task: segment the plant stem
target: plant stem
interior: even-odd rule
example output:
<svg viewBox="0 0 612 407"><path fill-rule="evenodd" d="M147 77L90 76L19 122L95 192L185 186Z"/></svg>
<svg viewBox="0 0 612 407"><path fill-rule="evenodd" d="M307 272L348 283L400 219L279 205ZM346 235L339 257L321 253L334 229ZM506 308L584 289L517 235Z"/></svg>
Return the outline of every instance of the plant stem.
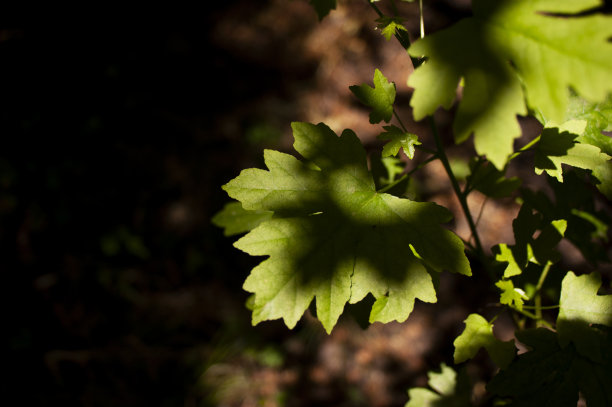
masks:
<svg viewBox="0 0 612 407"><path fill-rule="evenodd" d="M534 314L525 310L523 310L519 309L514 306L510 306L511 309L527 317L536 321L539 327L540 326L545 326L551 329L553 329L553 327L546 321L540 318L539 318Z"/></svg>
<svg viewBox="0 0 612 407"><path fill-rule="evenodd" d="M449 178L456 195L460 202L463 211L471 231L479 258L484 259L484 253L475 223L470 212L467 202L466 196L462 192L458 182L452 171L451 167L445 152L444 147L439 134L437 128L434 118L430 116L429 118L430 124L436 145L438 158L440 159Z"/></svg>
<svg viewBox="0 0 612 407"><path fill-rule="evenodd" d="M373 9L378 15L379 17L383 17L384 15L380 10L374 3L369 0L366 0Z"/></svg>
<svg viewBox="0 0 612 407"><path fill-rule="evenodd" d="M397 113L395 109L393 109L393 113L395 116L403 131L407 133L408 132L407 129L403 123L401 119Z"/></svg>
<svg viewBox="0 0 612 407"><path fill-rule="evenodd" d="M545 266L539 279L536 287L535 302L535 315L538 321L537 326L541 326L540 322L542 321L542 300L541 291L545 280L552 264L552 262L548 261Z"/></svg>
<svg viewBox="0 0 612 407"><path fill-rule="evenodd" d="M420 25L420 38L424 38L425 34L424 23L423 9L423 5L422 0L419 0L419 5Z"/></svg>
<svg viewBox="0 0 612 407"><path fill-rule="evenodd" d="M426 160L420 163L414 168L396 180L377 191L379 193L383 193L391 189L403 181L415 172L420 169L426 165L430 162L438 158L436 155L430 157Z"/></svg>

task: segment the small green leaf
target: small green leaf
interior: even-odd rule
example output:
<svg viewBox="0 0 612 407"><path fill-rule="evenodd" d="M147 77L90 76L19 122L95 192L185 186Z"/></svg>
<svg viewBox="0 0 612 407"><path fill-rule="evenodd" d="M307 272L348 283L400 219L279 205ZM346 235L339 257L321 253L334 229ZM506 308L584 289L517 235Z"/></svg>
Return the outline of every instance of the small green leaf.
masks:
<svg viewBox="0 0 612 407"><path fill-rule="evenodd" d="M319 20L321 20L330 13L330 11L336 8L336 0L309 0L309 2L313 7L317 13Z"/></svg>
<svg viewBox="0 0 612 407"><path fill-rule="evenodd" d="M409 390L409 401L404 407L433 407L442 406L465 407L471 407L471 387L467 376L463 370L458 374L452 369L442 362L440 373L428 371L429 385L435 391L425 388L413 388Z"/></svg>
<svg viewBox="0 0 612 407"><path fill-rule="evenodd" d="M405 19L399 17L383 16L376 20L377 24L378 22L377 28L381 30L382 35L386 38L387 42L398 31L407 31L406 27L403 25Z"/></svg>
<svg viewBox="0 0 612 407"><path fill-rule="evenodd" d="M261 223L269 219L273 216L273 212L260 210L245 210L239 202L230 202L225 205L223 209L216 214L214 216L211 220L214 225L224 229L224 236L230 236L247 232L253 229Z"/></svg>
<svg viewBox="0 0 612 407"><path fill-rule="evenodd" d="M349 88L363 104L373 109L369 117L370 123L378 123L383 120L388 123L391 119L393 114L393 104L395 100L396 92L395 84L388 81L386 77L382 74L380 70L376 69L373 80L374 84L373 88L366 84L350 86Z"/></svg>
<svg viewBox="0 0 612 407"><path fill-rule="evenodd" d="M557 328L561 346L566 346L570 341L574 343L580 353L595 361L602 361L602 353L596 336L590 327L592 323L612 327L612 295L596 295L601 285L601 278L599 273L592 273L587 275L577 276L570 270L562 281L560 309L557 321Z"/></svg>
<svg viewBox="0 0 612 407"><path fill-rule="evenodd" d="M421 144L418 140L418 136L414 134L405 132L396 126L393 125L389 126L382 126L386 131L380 134L377 138L384 141L390 141L383 146L382 157L387 157L396 156L401 148L410 159L414 159L415 145Z"/></svg>
<svg viewBox="0 0 612 407"><path fill-rule="evenodd" d="M524 309L523 308L524 300L528 300L528 298L523 290L519 288L515 288L513 282L510 280L500 280L495 284L502 292L500 298L500 304L513 305L520 310Z"/></svg>
<svg viewBox="0 0 612 407"><path fill-rule="evenodd" d="M504 342L496 338L493 334L493 325L488 322L481 316L477 314L470 314L465 321L466 326L462 334L457 337L454 342L455 349L454 356L454 361L456 364L461 363L476 356L480 348L484 347L487 351L492 359L499 367L504 368L511 362L515 354L514 342L512 340Z"/></svg>
<svg viewBox="0 0 612 407"><path fill-rule="evenodd" d="M499 252L494 259L499 262L507 262L508 265L504 272L503 277L508 278L518 275L522 274L522 268L526 265L519 265L515 259L511 248L506 244L499 244L497 247L499 248Z"/></svg>

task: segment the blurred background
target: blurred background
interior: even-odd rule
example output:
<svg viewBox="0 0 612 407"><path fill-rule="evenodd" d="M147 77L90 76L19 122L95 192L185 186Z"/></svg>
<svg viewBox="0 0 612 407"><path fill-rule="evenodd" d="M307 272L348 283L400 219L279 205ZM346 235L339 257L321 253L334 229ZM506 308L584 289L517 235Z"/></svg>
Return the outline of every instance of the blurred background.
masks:
<svg viewBox="0 0 612 407"><path fill-rule="evenodd" d="M291 121L325 122L336 131L353 127L368 149L375 147L379 127L368 124L368 112L350 94L347 86L371 82L375 66L398 85L398 102L406 106L411 94L405 83L413 66L397 41L386 42L375 28L377 16L365 0L345 0L321 23L306 0L238 0L205 3L206 12L175 8L125 15L122 10L106 11L83 10L78 21L60 17L43 24L7 24L0 29L0 265L2 275L2 364L6 374L0 384L5 400L19 400L20 405L107 406L402 406L407 400L407 387L426 384L426 371L452 359L452 342L472 306L452 294L466 289L453 276L442 281L439 304L419 304L406 324L377 324L364 331L353 318L344 318L330 337L308 314L292 332L276 320L252 328L241 284L258 261L238 251L209 220L229 200L220 188L243 168L262 165L263 148L291 151ZM424 20L429 31L440 28L469 13L469 1L427 0ZM488 229L483 230L485 242L513 241L507 220L517 212L512 202L487 205ZM427 166L420 192L452 208L457 206L439 167ZM400 3L412 38L418 35L418 5ZM427 129L411 122L408 110L402 119L427 142ZM468 229L459 218L452 226L467 239ZM104 14L105 24L92 23Z"/></svg>

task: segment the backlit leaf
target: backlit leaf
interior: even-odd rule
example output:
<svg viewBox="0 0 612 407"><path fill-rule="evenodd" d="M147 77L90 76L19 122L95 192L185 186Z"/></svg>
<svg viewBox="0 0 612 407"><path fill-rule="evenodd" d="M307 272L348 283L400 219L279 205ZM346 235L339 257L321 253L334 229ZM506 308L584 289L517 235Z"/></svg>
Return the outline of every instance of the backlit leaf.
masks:
<svg viewBox="0 0 612 407"><path fill-rule="evenodd" d="M391 38L398 30L407 31L407 30L403 24L404 20L403 18L398 17L382 16L375 21L378 23L377 28L381 30L382 35L387 39L385 40L390 40Z"/></svg>
<svg viewBox="0 0 612 407"><path fill-rule="evenodd" d="M211 220L213 224L224 229L224 236L230 236L246 232L253 229L262 222L269 219L273 216L273 212L260 210L250 211L245 210L239 202L232 202L225 205L223 209L216 214Z"/></svg>
<svg viewBox="0 0 612 407"><path fill-rule="evenodd" d="M520 310L522 310L524 301L529 299L528 298L523 290L519 288L516 288L511 280L500 280L495 284L502 292L500 298L500 304L513 305Z"/></svg>
<svg viewBox="0 0 612 407"><path fill-rule="evenodd" d="M404 407L434 407L441 406L468 407L472 406L471 401L471 388L468 377L463 371L458 374L454 370L443 363L439 373L432 371L428 372L429 386L435 391L425 388L413 388L409 390L409 401Z"/></svg>
<svg viewBox="0 0 612 407"><path fill-rule="evenodd" d="M465 141L473 132L476 151L485 156L498 168L502 168L513 150L513 140L522 134L515 115L526 115L528 106L547 120L562 122L567 106L570 86L580 95L593 102L603 101L612 89L612 45L607 41L612 35L612 17L599 14L570 16L596 6L601 2L594 0L474 0L472 4L473 16L462 20L450 27L415 42L408 50L413 57L426 57L427 61L415 70L407 83L415 89L411 102L415 119L419 120L433 113L440 106L449 109L453 103L457 87L462 77L465 85L453 125L457 142ZM555 13L571 14L562 17Z"/></svg>
<svg viewBox="0 0 612 407"><path fill-rule="evenodd" d="M568 272L562 282L560 305L560 309L557 321L557 327L561 345L566 346L570 341L574 343L580 353L596 361L600 361L602 357L602 352L599 345L597 336L590 327L591 323L612 327L612 295L596 295L601 285L601 276L597 273L592 273L587 275L577 276L572 272Z"/></svg>
<svg viewBox="0 0 612 407"><path fill-rule="evenodd" d="M416 298L429 302L437 301L430 275L424 264L436 271L447 270L469 275L470 270L461 239L439 225L451 219L451 213L434 203L415 202L376 191L372 176L368 170L365 151L356 135L348 130L339 137L324 124L293 123L295 150L312 164L308 166L289 154L266 150L264 157L268 170L248 169L223 187L231 197L240 201L246 210L265 210L274 212L274 218L265 221L235 243L236 247L254 256L270 256L252 270L244 285L244 289L255 294L253 305L253 324L265 320L283 318L288 327L293 327L315 297L317 316L327 331L331 331L347 302L354 303L361 301L370 293L376 298L370 317L371 321L405 320L411 312Z"/></svg>
<svg viewBox="0 0 612 407"><path fill-rule="evenodd" d="M477 314L470 314L464 322L466 326L462 334L457 337L454 342L455 349L454 356L454 362L457 364L473 358L481 348L485 348L494 362L500 367L505 367L513 360L515 353L514 341L510 341L504 342L496 338L493 334L493 325L488 322L481 316Z"/></svg>
<svg viewBox="0 0 612 407"><path fill-rule="evenodd" d="M373 88L366 84L350 86L349 88L362 103L373 109L369 117L370 123L378 123L383 120L388 123L391 119L393 114L393 104L395 100L396 92L395 84L388 81L386 77L382 74L380 70L376 69L373 80L374 84Z"/></svg>
<svg viewBox="0 0 612 407"><path fill-rule="evenodd" d="M380 140L385 140L389 142L383 146L382 157L387 157L396 156L401 148L404 152L410 159L414 159L415 145L421 144L418 140L418 136L414 134L405 132L396 126L390 125L392 126L382 126L386 131L377 137Z"/></svg>

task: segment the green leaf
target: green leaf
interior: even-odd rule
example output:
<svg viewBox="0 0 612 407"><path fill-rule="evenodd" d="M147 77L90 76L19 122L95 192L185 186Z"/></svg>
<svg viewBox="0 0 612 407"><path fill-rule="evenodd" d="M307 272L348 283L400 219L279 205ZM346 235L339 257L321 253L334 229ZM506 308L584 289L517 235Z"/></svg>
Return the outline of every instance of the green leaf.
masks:
<svg viewBox="0 0 612 407"><path fill-rule="evenodd" d="M441 406L468 407L472 406L471 401L471 387L468 376L462 370L458 375L455 370L442 363L440 374L432 371L428 372L428 384L435 391L425 388L413 388L409 390L409 401L404 407L434 407Z"/></svg>
<svg viewBox="0 0 612 407"><path fill-rule="evenodd" d="M387 41L391 39L392 35L393 37L397 31L407 31L406 27L403 24L405 19L400 17L382 16L375 21L378 23L377 28L381 30L382 35L386 38Z"/></svg>
<svg viewBox="0 0 612 407"><path fill-rule="evenodd" d="M336 0L308 0L315 10L318 16L319 20L321 20L330 13L330 11L336 8Z"/></svg>
<svg viewBox="0 0 612 407"><path fill-rule="evenodd" d="M513 222L515 245L500 244L496 246L496 260L500 262L507 262L509 266L505 269L503 277L508 278L521 274L529 262L542 266L546 265L548 262L555 263L560 260L560 255L556 248L563 237L567 228L567 221L563 219L553 220L549 222L543 220L541 215L533 211L530 203L524 203L521 208L517 217ZM533 237L538 230L542 231L537 237Z"/></svg>
<svg viewBox="0 0 612 407"><path fill-rule="evenodd" d="M530 348L530 351L518 356L506 369L500 371L487 385L487 390L495 395L511 399L510 406L523 407L573 407L577 406L579 391L583 394L589 407L602 407L612 405L612 388L609 384L612 371L611 353L607 352L608 358L602 363L596 363L580 356L572 345L562 348L559 345L556 333L543 328L515 332L517 339ZM608 338L608 351L612 350L611 344Z"/></svg>
<svg viewBox="0 0 612 407"><path fill-rule="evenodd" d="M528 300L528 298L523 290L519 288L515 288L513 282L510 280L500 280L495 284L502 292L500 298L500 304L513 305L520 310L524 309L523 308L524 300Z"/></svg>
<svg viewBox="0 0 612 407"><path fill-rule="evenodd" d="M384 141L390 141L383 146L382 157L387 157L396 156L401 148L410 159L414 159L415 145L421 144L418 140L418 136L414 134L405 132L401 129L393 125L389 126L382 126L386 131L380 134L377 138Z"/></svg>
<svg viewBox="0 0 612 407"><path fill-rule="evenodd" d="M494 362L502 368L506 367L512 360L515 354L514 342L512 340L504 342L496 338L493 334L493 325L488 322L481 316L477 314L470 314L465 321L466 326L462 334L457 337L454 342L455 349L454 356L454 362L457 364L473 358L481 348L485 348Z"/></svg>
<svg viewBox="0 0 612 407"><path fill-rule="evenodd" d="M604 102L598 103L591 103L580 97L572 93L570 97L567 111L564 122L575 119L587 121L586 127L581 141L599 147L603 153L612 156L612 137L600 133L603 131L608 131L612 130L612 93Z"/></svg>
<svg viewBox="0 0 612 407"><path fill-rule="evenodd" d="M604 211L595 208L595 201L593 197L592 184L585 182L585 177L575 170L564 173L564 182L560 183L554 178L546 178L554 195L552 199L541 191L534 192L526 189L521 192L522 198L527 204L543 216L542 223L548 223L555 219L567 219L567 230L563 236L581 251L585 259L595 265L598 262L605 262L609 261L604 244L607 240L607 227L612 221Z"/></svg>
<svg viewBox="0 0 612 407"><path fill-rule="evenodd" d="M587 275L577 276L570 270L564 278L562 282L560 305L560 309L557 321L557 328L561 346L567 346L568 342L573 342L580 353L595 361L602 361L602 351L597 336L591 328L591 324L597 324L612 327L612 295L596 295L601 285L601 278L599 273L592 273Z"/></svg>
<svg viewBox="0 0 612 407"><path fill-rule="evenodd" d="M269 219L273 216L273 212L258 210L251 211L245 210L239 202L230 202L225 205L223 209L216 214L214 216L211 220L214 225L224 229L224 236L230 236L243 233L251 230L261 223Z"/></svg>
<svg viewBox="0 0 612 407"><path fill-rule="evenodd" d="M369 119L372 124L378 123L383 120L388 123L391 119L393 114L393 104L395 100L396 92L395 84L388 81L386 77L382 74L380 70L376 69L373 80L374 84L373 88L366 84L350 86L349 88L362 103L374 110L370 114Z"/></svg>
<svg viewBox="0 0 612 407"><path fill-rule="evenodd" d="M593 174L600 182L599 187L606 196L612 197L612 164L610 156L601 152L599 148L593 145L582 142L579 136L583 134L586 125L586 121L571 120L556 128L545 128L537 145L535 159L536 173L541 174L544 170L550 176L554 177L563 183L563 175L562 164L584 169L591 170Z"/></svg>
<svg viewBox="0 0 612 407"><path fill-rule="evenodd" d="M275 217L264 222L235 243L236 247L254 256L270 256L252 270L244 285L245 290L254 294L253 324L265 320L283 318L288 327L293 327L316 296L316 315L327 331L331 331L347 302L357 303L371 293L376 299L370 317L371 321L405 320L411 312L416 298L429 302L437 301L431 277L423 263L437 271L446 270L471 275L461 239L439 225L452 219L450 212L434 203L415 202L376 191L373 179L367 167L366 152L353 131L346 131L339 137L324 124L293 123L294 149L315 166L307 166L293 156L273 151L266 151L264 155L268 170L247 169L223 187L231 197L241 202L245 209L274 211Z"/></svg>
<svg viewBox="0 0 612 407"><path fill-rule="evenodd" d="M490 197L495 198L509 197L521 185L522 181L517 177L505 178L505 171L500 171L488 162L483 162L475 159L470 162L470 174L467 179L472 188L477 190Z"/></svg>
<svg viewBox="0 0 612 407"><path fill-rule="evenodd" d="M515 258L511 248L506 244L498 244L499 251L496 255L495 260L502 263L507 262L508 264L504 272L503 277L508 278L518 275L522 274L522 270L527 264L518 264Z"/></svg>
<svg viewBox="0 0 612 407"><path fill-rule="evenodd" d="M408 50L413 57L426 57L427 61L410 76L408 84L415 89L411 102L415 119L419 120L433 113L440 106L449 109L453 103L457 87L462 77L465 84L453 126L457 142L465 141L473 132L476 151L485 156L498 168L502 168L513 150L513 140L522 134L515 115L526 115L528 107L540 113L547 120L561 122L566 110L570 86L588 100L594 102L603 101L612 89L612 45L607 41L612 35L612 17L599 14L565 17L550 15L557 13L579 13L598 5L596 0L473 0L473 17L464 19L452 26L415 42Z"/></svg>

